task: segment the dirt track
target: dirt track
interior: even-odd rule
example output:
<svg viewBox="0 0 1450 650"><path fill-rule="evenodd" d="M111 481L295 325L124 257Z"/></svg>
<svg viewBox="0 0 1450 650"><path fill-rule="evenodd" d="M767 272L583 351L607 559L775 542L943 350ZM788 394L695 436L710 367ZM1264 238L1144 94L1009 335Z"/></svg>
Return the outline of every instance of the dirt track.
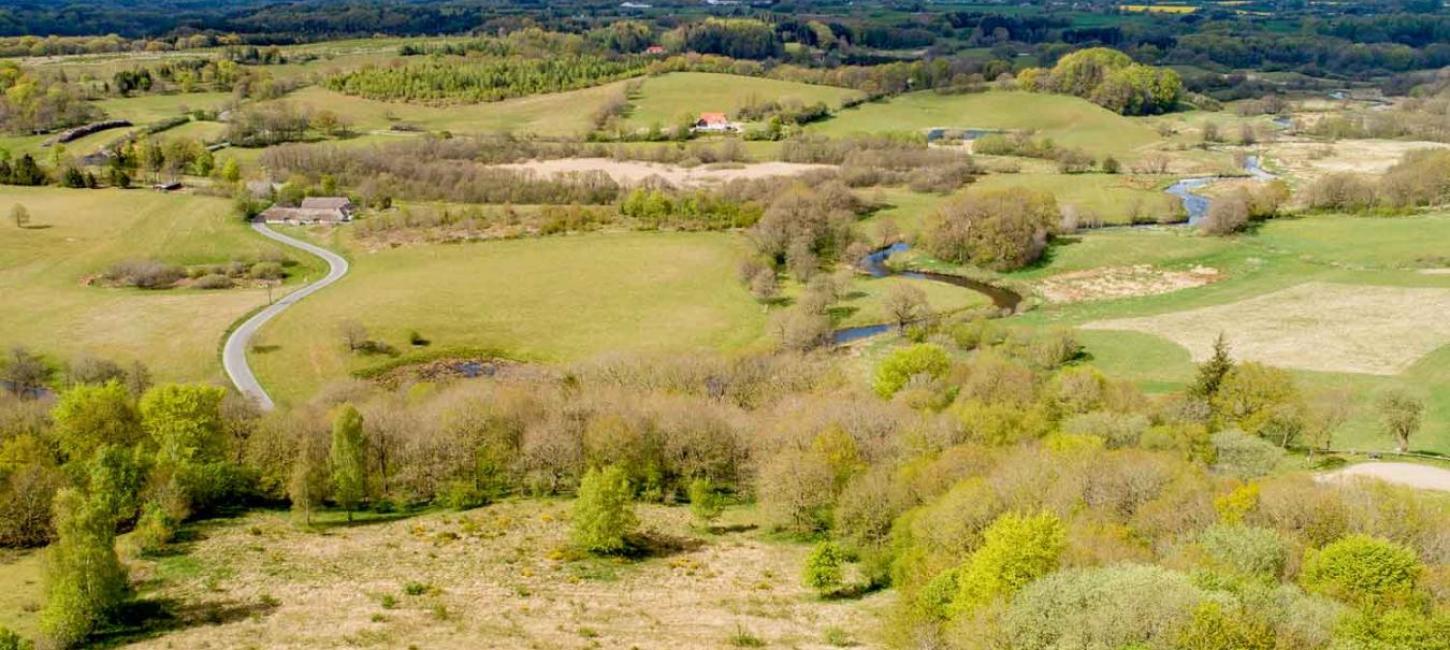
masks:
<svg viewBox="0 0 1450 650"><path fill-rule="evenodd" d="M1418 464L1395 462L1373 462L1355 465L1319 476L1322 481L1341 481L1364 477L1373 478L1396 484L1415 488L1450 492L1450 470Z"/></svg>

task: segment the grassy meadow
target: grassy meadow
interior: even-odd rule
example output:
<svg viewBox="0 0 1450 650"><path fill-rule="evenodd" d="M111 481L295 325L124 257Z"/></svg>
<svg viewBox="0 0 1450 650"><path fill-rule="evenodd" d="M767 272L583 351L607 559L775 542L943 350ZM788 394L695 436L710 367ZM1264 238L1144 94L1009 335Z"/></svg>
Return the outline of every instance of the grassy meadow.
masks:
<svg viewBox="0 0 1450 650"><path fill-rule="evenodd" d="M839 108L844 100L862 96L859 91L836 87L718 73L678 72L645 78L639 97L631 99L632 109L628 115L627 123L637 128L646 128L656 123L665 128L678 123L683 115L697 115L703 112L722 112L730 114L753 102L778 101L783 103L792 100L805 104L823 102L833 110Z"/></svg>
<svg viewBox="0 0 1450 650"><path fill-rule="evenodd" d="M711 233L610 233L452 245L421 245L366 253L348 245L345 233L339 238L354 264L348 278L285 312L261 331L268 350L250 356L259 377L279 401L303 401L325 383L386 361L388 357L349 355L342 345L337 326L347 319L356 319L375 337L405 351L410 330L417 330L436 347L489 347L527 360L554 361L577 359L617 350L740 349L760 339L767 315L734 276L744 243L734 236Z"/></svg>
<svg viewBox="0 0 1450 650"><path fill-rule="evenodd" d="M1178 229L1136 229L1079 234L1052 248L1044 264L1009 276L1029 282L1058 274L1101 267L1148 264L1167 269L1184 269L1200 265L1217 269L1227 277L1210 285L1157 295L1044 306L1018 319L1023 326L1078 326L1097 321L1168 313L1237 302L1311 281L1367 287L1384 286L1450 289L1450 276L1417 272L1445 241L1450 240L1450 214L1386 219L1322 216L1270 221L1251 233L1230 239L1207 238ZM1389 387L1401 387L1427 400L1423 431L1412 447L1450 454L1450 346L1444 346L1421 358L1402 374L1392 376L1294 370L1305 388L1347 387L1354 392L1358 413L1335 442L1339 448L1389 449L1393 443L1380 433L1371 407L1378 393ZM1186 349L1161 337L1141 332L1086 330L1080 333L1093 362L1111 376L1133 379L1149 390L1177 389L1192 379L1194 367ZM1204 323L1205 327L1221 326L1232 336L1252 336L1252 332L1233 332L1234 323ZM1311 315L1286 309L1282 316L1287 323ZM1302 353L1313 354L1315 343L1306 336Z"/></svg>
<svg viewBox="0 0 1450 650"><path fill-rule="evenodd" d="M1127 160L1159 143L1161 138L1145 120L1121 116L1077 97L1037 93L996 91L966 94L943 94L923 90L841 111L836 117L809 126L808 131L831 136L847 136L860 133L920 131L936 127L1029 130L1054 140L1058 145L1082 149L1096 156L1108 154Z"/></svg>
<svg viewBox="0 0 1450 650"><path fill-rule="evenodd" d="M24 345L63 361L85 353L126 362L137 360L146 363L160 380L208 380L222 378L217 346L223 334L236 318L267 301L264 289L212 291L176 289L154 291L86 286L86 281L118 261L148 258L175 264L219 263L281 249L251 232L233 215L229 201L216 198L156 193L143 190L77 190L7 187L0 197L0 214L8 215L13 204L24 204L32 216L31 226L21 230L12 223L0 224L0 289L6 308L0 311L0 347ZM303 265L300 274L321 262L293 255Z"/></svg>

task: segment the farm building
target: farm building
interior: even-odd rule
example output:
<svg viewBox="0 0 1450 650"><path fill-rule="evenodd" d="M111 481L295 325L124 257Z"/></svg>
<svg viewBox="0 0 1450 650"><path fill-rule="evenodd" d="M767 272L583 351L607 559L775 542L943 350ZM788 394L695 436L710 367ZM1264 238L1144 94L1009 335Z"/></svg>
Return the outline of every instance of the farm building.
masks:
<svg viewBox="0 0 1450 650"><path fill-rule="evenodd" d="M701 114L695 123L693 130L697 132L739 132L741 129L738 123L730 121L726 114L721 112L707 112Z"/></svg>
<svg viewBox="0 0 1450 650"><path fill-rule="evenodd" d="M352 221L354 207L350 200L344 197L309 197L304 199L298 207L272 206L258 215L258 220L268 223L297 223L301 224L322 223L334 224Z"/></svg>

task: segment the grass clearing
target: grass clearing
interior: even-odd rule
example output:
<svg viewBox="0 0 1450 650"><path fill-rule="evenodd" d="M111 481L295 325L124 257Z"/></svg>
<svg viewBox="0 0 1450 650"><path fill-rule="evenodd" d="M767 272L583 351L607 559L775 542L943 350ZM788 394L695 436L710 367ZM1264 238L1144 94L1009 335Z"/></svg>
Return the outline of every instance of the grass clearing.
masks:
<svg viewBox="0 0 1450 650"><path fill-rule="evenodd" d="M43 577L45 564L43 550L19 551L7 551L0 553L0 627L8 628L25 638L34 638L39 632L39 609L44 601Z"/></svg>
<svg viewBox="0 0 1450 650"><path fill-rule="evenodd" d="M218 110L233 97L228 93L206 92L200 93L141 95L137 96L98 100L93 103L111 118L128 120L139 126L182 115L191 110Z"/></svg>
<svg viewBox="0 0 1450 650"><path fill-rule="evenodd" d="M262 338L277 349L250 356L258 375L279 402L304 400L326 382L347 377L350 372L381 363L386 357L348 355L336 329L345 319L357 319L377 338L405 350L409 330L417 330L439 347L475 346L499 349L532 360L571 360L615 350L739 349L758 340L767 316L734 276L744 243L735 235L716 233L604 233L454 245L423 245L364 253L340 236L353 264L351 273L338 284L294 306L262 330Z"/></svg>
<svg viewBox="0 0 1450 650"><path fill-rule="evenodd" d="M1020 173L1016 174L989 174L978 179L971 187L978 190L1020 187L1053 193L1061 207L1071 206L1076 209L1080 223L1086 224L1096 220L1109 224L1130 224L1135 214L1141 219L1153 220L1173 215L1180 199L1165 194L1159 186L1167 183L1166 179L1150 176L1099 174Z"/></svg>
<svg viewBox="0 0 1450 650"><path fill-rule="evenodd" d="M1171 340L1190 350L1194 362L1210 358L1215 338L1222 332L1239 358L1281 367L1315 371L1391 375L1405 371L1424 355L1450 342L1450 320L1443 317L1450 312L1450 289L1348 285L1312 282L1231 303L1146 317L1097 321L1084 325L1090 329L1128 330L1154 334Z"/></svg>
<svg viewBox="0 0 1450 650"><path fill-rule="evenodd" d="M808 131L833 136L848 136L853 134L918 131L936 127L1034 130L1040 135L1052 138L1058 145L1082 149L1096 156L1112 154L1125 162L1160 141L1158 134L1144 119L1124 117L1079 98L1061 95L998 91L952 95L923 91L903 95L887 100L867 103L841 112L835 117L809 126Z"/></svg>
<svg viewBox="0 0 1450 650"><path fill-rule="evenodd" d="M83 190L7 187L0 201L0 214L7 214L15 202L25 205L32 214L32 227L20 230L10 223L0 224L0 288L7 309L0 310L0 348L23 344L62 360L86 353L126 362L138 360L147 364L159 380L208 380L222 377L217 348L221 335L236 318L266 301L266 290L242 289L209 292L187 289L154 291L89 287L84 281L117 261L151 258L175 264L217 263L281 249L250 232L232 213L229 200L137 190ZM304 265L299 272L304 275L315 261L292 255Z"/></svg>
<svg viewBox="0 0 1450 650"><path fill-rule="evenodd" d="M694 72L677 72L646 78L640 96L632 101L633 108L626 123L637 128L647 128L656 123L664 129L678 123L683 115L695 116L703 112L724 112L731 115L747 104L755 102L796 100L804 104L823 102L833 110L838 109L845 100L861 96L859 91L837 87L727 74Z"/></svg>
<svg viewBox="0 0 1450 650"><path fill-rule="evenodd" d="M483 637L491 647L634 647L654 649L721 647L741 628L775 648L817 645L829 628L864 643L881 643L877 614L890 604L887 595L858 600L821 601L800 584L798 573L809 546L774 540L759 530L712 535L692 529L686 508L637 505L643 529L683 542L685 550L637 561L608 558L580 558L568 550L570 502L519 499L461 513L446 512L346 526L338 513L326 513L317 532L300 531L287 513L259 511L237 519L201 523L199 540L182 548L194 569L184 573L171 571L143 596L184 602L190 614L175 631L139 642L135 647L315 647L335 644L440 648L476 648ZM726 512L726 523L750 530L756 524L754 510L736 508ZM219 623L207 621L209 612L248 612L252 615L222 616ZM158 575L144 560L138 573Z"/></svg>

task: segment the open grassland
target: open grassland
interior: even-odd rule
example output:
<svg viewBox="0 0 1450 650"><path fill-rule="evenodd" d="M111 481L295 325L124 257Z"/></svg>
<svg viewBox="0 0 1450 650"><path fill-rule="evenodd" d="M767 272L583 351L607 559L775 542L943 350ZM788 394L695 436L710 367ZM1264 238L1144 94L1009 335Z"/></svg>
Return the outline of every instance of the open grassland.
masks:
<svg viewBox="0 0 1450 650"><path fill-rule="evenodd" d="M852 327L894 322L884 305L885 298L895 286L906 285L921 289L925 294L930 310L935 313L947 313L992 306L990 300L981 294L948 284L937 282L927 282L899 277L874 278L867 276L858 276L851 284L839 303L832 308L839 327Z"/></svg>
<svg viewBox="0 0 1450 650"><path fill-rule="evenodd" d="M6 627L25 638L34 638L40 633L38 611L44 601L43 585L44 555L42 551L15 552L7 551L0 554L0 626Z"/></svg>
<svg viewBox="0 0 1450 650"><path fill-rule="evenodd" d="M670 649L731 647L733 638L755 637L770 647L828 647L827 632L838 642L877 647L882 643L878 614L891 604L886 594L858 600L821 600L800 584L799 571L810 546L775 539L755 529L757 514L750 508L729 509L714 533L693 528L685 507L637 506L642 526L663 550L643 559L583 558L569 548L570 502L520 500L459 513L447 512L392 519L369 516L354 526L344 524L341 513L322 513L312 530L301 529L287 513L256 511L239 518L196 523L175 555L129 561L144 600L167 606L175 617L135 636L111 639L137 648L214 647L294 648L328 646L460 648L496 647L521 648L629 647ZM34 553L17 565L4 565L3 591L27 602L40 603L39 585L29 584ZM35 613L5 613L22 633L35 630Z"/></svg>
<svg viewBox="0 0 1450 650"><path fill-rule="evenodd" d="M656 124L666 128L679 123L683 115L695 116L703 112L723 112L731 115L744 106L753 103L798 101L803 104L824 103L833 110L839 108L843 101L862 95L859 91L828 86L716 73L681 72L646 78L639 97L631 100L632 107L627 123L640 129Z"/></svg>
<svg viewBox="0 0 1450 650"><path fill-rule="evenodd" d="M176 264L220 263L236 258L254 258L276 246L254 235L232 214L229 201L215 198L160 194L139 190L78 190L7 187L0 197L0 214L8 214L15 202L25 205L32 215L32 227L18 230L13 223L0 224L0 287L5 308L0 311L0 346L25 345L64 361L85 354L146 363L160 380L205 380L221 377L217 348L220 337L236 318L267 301L265 290L241 289L209 292L187 289L153 291L91 287L84 282L116 262L131 259L153 259ZM295 271L306 275L306 266Z"/></svg>
<svg viewBox="0 0 1450 650"><path fill-rule="evenodd" d="M1272 221L1251 234L1229 239L1205 238L1182 230L1128 230L1078 235L1055 247L1044 264L1012 276L1029 281L1072 271L1143 263L1175 271L1207 266L1225 277L1212 284L1158 295L1045 306L1017 320L1023 326L1069 326L1152 317L1170 319L1212 340L1221 328L1231 341L1244 341L1240 354L1253 359L1256 348L1284 335L1278 344L1311 355L1318 348L1351 350L1357 344L1373 346L1380 340L1407 345L1441 329L1445 307L1411 299L1394 307L1404 322L1382 325L1408 332L1402 336L1366 324L1386 316L1378 305L1338 311L1330 293L1312 290L1325 285L1356 300L1383 301L1404 291L1450 291L1450 276L1416 272L1450 240L1450 214L1383 219L1328 216ZM1443 339L1423 340L1417 354L1404 358L1391 375L1301 369L1324 367L1299 363L1295 374L1306 389L1347 386L1355 396L1357 414L1341 434L1337 447L1391 449L1393 443L1380 433L1372 408L1377 394L1390 387L1403 388L1427 400L1424 427L1414 448L1450 453L1450 348ZM1163 337L1141 331L1085 330L1080 333L1094 362L1110 375L1131 378L1152 391L1181 387L1193 378L1191 351ZM1242 301L1251 301L1253 316L1231 311ZM1295 300L1272 300L1273 293L1287 290ZM1185 316L1193 310L1205 310L1216 319ZM1268 361L1294 367L1280 358Z"/></svg>
<svg viewBox="0 0 1450 650"><path fill-rule="evenodd" d="M1158 134L1144 119L1123 117L1077 97L1037 93L992 91L980 93L951 95L932 92L916 92L842 111L834 118L811 125L808 130L826 135L843 136L862 133L920 132L933 127L1020 130L1032 130L1062 146L1082 149L1096 156L1111 154L1123 160L1130 159L1160 141Z"/></svg>
<svg viewBox="0 0 1450 650"><path fill-rule="evenodd" d="M1154 220L1172 216L1179 200L1163 192L1159 186L1167 183L1165 179L1149 176L1098 174L1023 173L1019 174L989 174L978 179L971 187L978 190L1023 187L1053 194L1061 208L1074 208L1081 224L1088 224L1094 221L1110 224L1128 224L1136 214L1139 220Z"/></svg>
<svg viewBox="0 0 1450 650"><path fill-rule="evenodd" d="M616 350L736 349L759 339L767 316L734 276L743 243L732 235L713 233L617 233L450 245L423 245L365 253L341 240L352 254L353 270L345 280L288 310L260 333L269 350L250 356L259 377L279 401L304 400L325 383L385 361L388 357L349 355L337 330L342 321L355 318L376 338L405 350L410 330L416 330L438 347L483 346L528 359L553 360L577 359Z"/></svg>
<svg viewBox="0 0 1450 650"><path fill-rule="evenodd" d="M578 135L589 131L592 113L610 97L622 90L622 82L602 86L560 93L538 95L485 103L447 107L439 107L379 101L346 95L315 86L304 88L279 101L314 110L329 110L350 121L355 130L363 132L388 130L393 124L404 123L433 131L448 131L460 134L502 132L555 136Z"/></svg>
<svg viewBox="0 0 1450 650"><path fill-rule="evenodd" d="M143 125L178 116L192 110L218 110L231 98L231 94L208 92L202 93L144 95L139 96L99 100L93 103L110 118L128 120L138 125Z"/></svg>

